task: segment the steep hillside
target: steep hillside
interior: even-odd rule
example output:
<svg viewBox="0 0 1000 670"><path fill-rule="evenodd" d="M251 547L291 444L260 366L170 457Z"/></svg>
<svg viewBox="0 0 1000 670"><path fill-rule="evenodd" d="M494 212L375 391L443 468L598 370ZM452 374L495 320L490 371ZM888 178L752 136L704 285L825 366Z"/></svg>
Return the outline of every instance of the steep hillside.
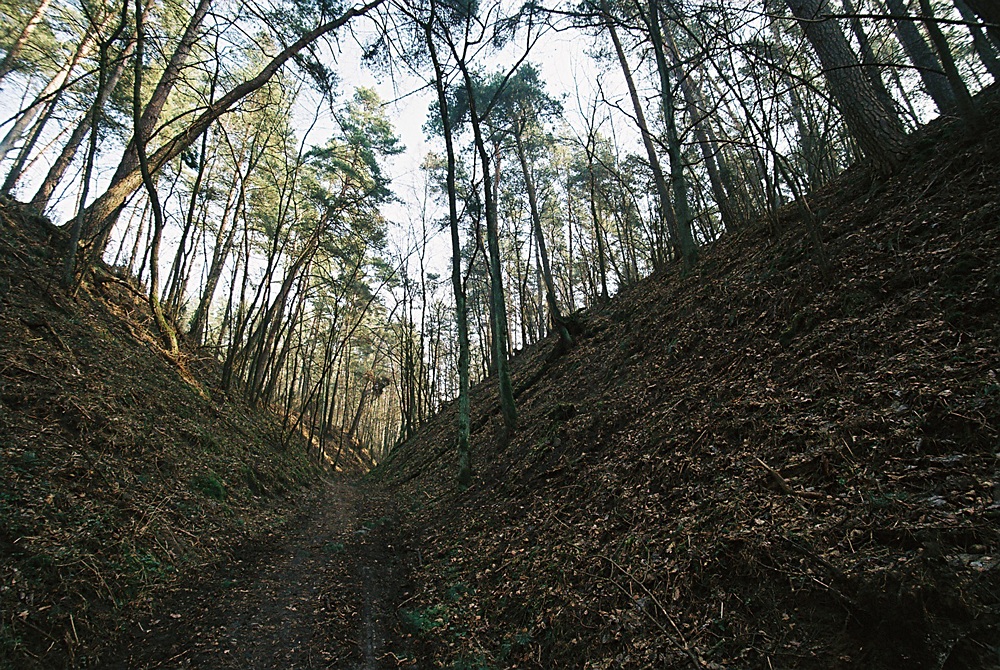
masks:
<svg viewBox="0 0 1000 670"><path fill-rule="evenodd" d="M707 251L693 273L669 272L628 289L603 310L582 317L585 329L574 349L559 357L549 339L514 361L521 428L509 447L498 448L500 420L492 384L480 385L473 394L476 484L463 494L454 491L453 411L446 411L373 473L380 483L403 494L414 514L410 541L424 545L413 597L400 611L401 626L414 642L419 667L518 668L974 668L1000 665L1000 379L1000 127L971 139L956 122L938 122L916 138L911 162L886 181L856 167L809 200L824 248L820 252L799 207L788 206L779 221L738 231Z"/></svg>
<svg viewBox="0 0 1000 670"><path fill-rule="evenodd" d="M48 250L49 223L23 213L20 205L4 200L0 205L0 526L0 667L100 666L96 650L123 619L146 610L158 592L194 575L210 563L224 561L240 546L273 531L295 515L318 472L299 443L282 450L280 425L267 414L213 391L214 365L189 353L178 366L162 353L144 300L125 282L108 280L70 300L58 286L60 263Z"/></svg>

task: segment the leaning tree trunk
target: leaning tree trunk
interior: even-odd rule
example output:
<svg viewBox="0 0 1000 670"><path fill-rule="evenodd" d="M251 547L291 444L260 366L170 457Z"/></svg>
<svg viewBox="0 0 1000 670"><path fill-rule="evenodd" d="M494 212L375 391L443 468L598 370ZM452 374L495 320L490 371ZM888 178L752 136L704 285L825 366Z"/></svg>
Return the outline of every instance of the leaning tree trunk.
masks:
<svg viewBox="0 0 1000 670"><path fill-rule="evenodd" d="M89 25L73 55L49 81L28 107L22 110L0 143L0 161L4 158L20 140L28 128L39 113L53 105L65 89L69 76L78 65L90 55L99 33L113 14L108 11L100 25Z"/></svg>
<svg viewBox="0 0 1000 670"><path fill-rule="evenodd" d="M99 117L85 116L76 127L57 158L53 163L40 186L29 203L39 211L44 211L47 207L52 194L60 183L88 132L98 123ZM100 114L111 95L117 87L135 48L135 40L131 38L119 55L114 69L103 86L99 86L93 106ZM154 0L147 0L143 9L143 20L145 20Z"/></svg>
<svg viewBox="0 0 1000 670"><path fill-rule="evenodd" d="M147 158L151 174L157 172L166 164L178 156L217 120L238 102L267 83L285 63L322 36L335 30L354 18L365 14L372 9L382 4L385 0L372 0L367 4L347 11L336 19L323 24L304 35L277 55L253 78L239 84L213 104L208 106L191 124L168 140ZM92 242L88 258L95 259L102 256L110 233L109 218L143 183L140 169L133 169L96 199L84 213L84 238Z"/></svg>
<svg viewBox="0 0 1000 670"><path fill-rule="evenodd" d="M0 63L0 81L2 81L12 70L23 49L42 20L51 0L41 0L35 11L21 32Z"/></svg>
<svg viewBox="0 0 1000 670"><path fill-rule="evenodd" d="M197 38L201 25L211 5L211 0L200 0L189 21L181 38L160 78L133 131L133 137L128 144L112 179L112 184L118 182L138 166L138 158L135 145L135 138L139 136L152 137L160 116L169 96L178 79Z"/></svg>
<svg viewBox="0 0 1000 670"><path fill-rule="evenodd" d="M30 201L31 206L43 212L47 207L52 194L58 186L69 167L72 163L81 144L97 120L89 113L82 118L47 173L42 183ZM111 94L117 86L124 72L134 47L134 41L130 41L105 84L99 88L93 107L102 111Z"/></svg>
<svg viewBox="0 0 1000 670"><path fill-rule="evenodd" d="M827 12L827 0L785 0L800 25L821 63L829 89L850 132L866 156L883 172L892 171L905 155L906 136L898 116L883 107L853 52L846 38L834 19L824 17Z"/></svg>
<svg viewBox="0 0 1000 670"><path fill-rule="evenodd" d="M192 318L188 333L196 345L200 346L203 339L214 294L226 262L234 246L237 229L237 220L243 208L246 190L246 180L255 162L251 156L246 177L242 174L239 167L242 162L242 154L236 161L236 166L233 172L233 179L216 235L216 239L206 280L196 309ZM240 183L235 204L231 200L235 189L237 176Z"/></svg>
<svg viewBox="0 0 1000 670"><path fill-rule="evenodd" d="M90 139L83 174L82 186L75 220L79 221L79 215L85 207L93 172L97 149L101 111L111 83L107 81L108 53L111 45L125 28L127 19L128 0L123 0L121 22L111 39L101 42L100 49L98 86L97 93L89 114ZM68 249L64 259L63 285L70 290L74 284L77 249L79 242L80 228L79 224L73 224ZM77 130L88 125L85 120L80 123ZM116 73L121 74L120 67Z"/></svg>

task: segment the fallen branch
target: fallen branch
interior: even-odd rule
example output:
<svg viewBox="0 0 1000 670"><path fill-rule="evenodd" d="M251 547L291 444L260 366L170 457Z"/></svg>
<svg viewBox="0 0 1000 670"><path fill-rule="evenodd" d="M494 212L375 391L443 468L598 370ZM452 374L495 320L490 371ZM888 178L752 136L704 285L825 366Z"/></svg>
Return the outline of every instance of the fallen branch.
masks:
<svg viewBox="0 0 1000 670"><path fill-rule="evenodd" d="M760 458L756 457L757 462L765 469L783 493L789 495L812 499L826 499L827 495L814 491L803 491L792 489L786 479L777 471L771 467Z"/></svg>

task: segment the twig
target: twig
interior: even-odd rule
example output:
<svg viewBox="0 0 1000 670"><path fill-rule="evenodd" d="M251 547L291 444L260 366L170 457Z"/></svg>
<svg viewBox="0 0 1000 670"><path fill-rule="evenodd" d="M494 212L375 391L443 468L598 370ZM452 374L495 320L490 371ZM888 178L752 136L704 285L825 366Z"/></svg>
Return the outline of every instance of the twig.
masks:
<svg viewBox="0 0 1000 670"><path fill-rule="evenodd" d="M190 652L192 648L188 648L170 658L160 662L151 667L157 668L176 660Z"/></svg>
<svg viewBox="0 0 1000 670"><path fill-rule="evenodd" d="M661 611L673 628L680 640L675 639L658 620L646 611L642 610L660 629L667 637L673 645L684 652L691 661L696 670L701 670L702 665L698 657L691 649L683 634L666 609L655 596L641 581L637 579L622 566L612 559L603 555L598 555L624 574L633 582L638 585ZM614 579L604 578L609 581L631 598L632 594Z"/></svg>
<svg viewBox="0 0 1000 670"><path fill-rule="evenodd" d="M7 369L13 368L25 373L45 379L50 381L55 382L53 378L47 375L35 371L14 362L8 362L7 366L5 366L1 372L6 372Z"/></svg>

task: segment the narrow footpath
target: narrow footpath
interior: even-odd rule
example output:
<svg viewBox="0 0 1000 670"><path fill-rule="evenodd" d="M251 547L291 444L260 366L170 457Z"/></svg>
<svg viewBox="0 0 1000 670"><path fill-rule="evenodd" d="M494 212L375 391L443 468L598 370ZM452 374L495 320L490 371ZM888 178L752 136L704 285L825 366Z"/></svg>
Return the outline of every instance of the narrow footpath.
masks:
<svg viewBox="0 0 1000 670"><path fill-rule="evenodd" d="M396 640L396 605L406 599L404 576L407 557L398 536L398 520L391 502L361 485L340 481L328 481L321 501L281 535L262 547L248 547L233 565L219 565L191 584L183 584L153 606L153 611L130 622L123 640L101 667L137 669L170 668L234 668L247 669L338 668L354 670L378 670L401 667L405 662Z"/></svg>

